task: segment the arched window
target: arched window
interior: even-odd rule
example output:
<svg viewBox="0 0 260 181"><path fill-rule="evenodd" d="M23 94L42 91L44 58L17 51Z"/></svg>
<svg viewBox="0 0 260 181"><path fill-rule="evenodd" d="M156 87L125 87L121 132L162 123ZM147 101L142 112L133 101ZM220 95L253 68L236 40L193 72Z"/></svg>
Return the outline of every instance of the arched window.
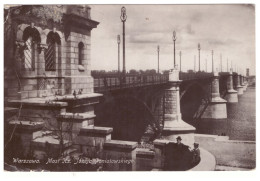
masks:
<svg viewBox="0 0 260 181"><path fill-rule="evenodd" d="M56 60L58 57L58 53L57 55L59 45L61 44L59 35L56 33L50 32L47 36L47 44L48 48L46 49L44 53L45 57L45 70L48 71L55 71L56 69Z"/></svg>
<svg viewBox="0 0 260 181"><path fill-rule="evenodd" d="M23 69L28 70L34 70L35 68L35 61L37 50L38 43L40 43L40 35L37 29L29 26L25 29L23 34L23 38L25 45L25 47L23 51L22 66Z"/></svg>
<svg viewBox="0 0 260 181"><path fill-rule="evenodd" d="M79 65L83 65L84 53L84 45L81 41L78 45L78 63Z"/></svg>

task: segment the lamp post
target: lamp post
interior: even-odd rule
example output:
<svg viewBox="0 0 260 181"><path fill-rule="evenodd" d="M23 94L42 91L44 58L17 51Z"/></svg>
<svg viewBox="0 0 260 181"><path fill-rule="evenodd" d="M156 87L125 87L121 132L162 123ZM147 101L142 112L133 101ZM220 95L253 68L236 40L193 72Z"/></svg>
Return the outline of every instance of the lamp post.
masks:
<svg viewBox="0 0 260 181"><path fill-rule="evenodd" d="M222 73L222 54L220 54L220 70Z"/></svg>
<svg viewBox="0 0 260 181"><path fill-rule="evenodd" d="M194 72L196 72L196 55L194 55Z"/></svg>
<svg viewBox="0 0 260 181"><path fill-rule="evenodd" d="M205 71L207 72L207 59L205 59L206 67Z"/></svg>
<svg viewBox="0 0 260 181"><path fill-rule="evenodd" d="M158 56L158 75L159 73L159 58L160 46L158 44L157 48Z"/></svg>
<svg viewBox="0 0 260 181"><path fill-rule="evenodd" d="M173 51L174 55L174 69L176 65L175 58L175 46L176 37L176 33L177 32L173 31L173 35L172 40L173 38L174 45L173 49L174 49Z"/></svg>
<svg viewBox="0 0 260 181"><path fill-rule="evenodd" d="M200 42L198 45L198 51L199 55L198 53L199 59L199 73L200 71L200 51L201 47L200 46Z"/></svg>
<svg viewBox="0 0 260 181"><path fill-rule="evenodd" d="M121 10L121 17L120 15L121 20L123 23L123 74L127 73L126 72L125 61L125 22L127 18L126 12L126 8L124 7L122 7Z"/></svg>
<svg viewBox="0 0 260 181"><path fill-rule="evenodd" d="M117 35L117 39L118 49L118 73L120 73L120 35Z"/></svg>
<svg viewBox="0 0 260 181"><path fill-rule="evenodd" d="M181 71L181 60L182 52L180 50L179 54L180 58L180 73Z"/></svg>
<svg viewBox="0 0 260 181"><path fill-rule="evenodd" d="M228 58L227 61L227 72L229 72L228 67Z"/></svg>
<svg viewBox="0 0 260 181"><path fill-rule="evenodd" d="M214 51L212 49L212 72L214 72L214 66L213 57Z"/></svg>

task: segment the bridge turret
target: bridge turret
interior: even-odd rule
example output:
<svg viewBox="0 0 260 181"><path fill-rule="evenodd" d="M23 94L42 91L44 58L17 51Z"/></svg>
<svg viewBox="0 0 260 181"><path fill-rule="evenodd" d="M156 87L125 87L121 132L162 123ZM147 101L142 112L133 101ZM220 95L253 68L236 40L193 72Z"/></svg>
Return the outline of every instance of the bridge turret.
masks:
<svg viewBox="0 0 260 181"><path fill-rule="evenodd" d="M226 103L227 101L223 99L220 97L219 86L219 74L217 71L213 73L215 74L214 75L212 79L211 88L211 100L208 104L201 118L221 119L227 118Z"/></svg>
<svg viewBox="0 0 260 181"><path fill-rule="evenodd" d="M233 73L231 68L229 74L227 81L227 91L226 98L227 102L232 103L237 103L238 101L238 95L237 97L238 92L233 89Z"/></svg>
<svg viewBox="0 0 260 181"><path fill-rule="evenodd" d="M179 71L177 67L174 68L174 69L170 71L169 76L169 80L170 88L165 90L164 103L164 119L165 117L164 124L163 135L165 139L176 141L177 136L181 136L184 144L191 145L194 143L194 136L195 128L192 126L186 123L182 120L182 117L180 109L180 102L179 87L181 83L181 80L179 80Z"/></svg>

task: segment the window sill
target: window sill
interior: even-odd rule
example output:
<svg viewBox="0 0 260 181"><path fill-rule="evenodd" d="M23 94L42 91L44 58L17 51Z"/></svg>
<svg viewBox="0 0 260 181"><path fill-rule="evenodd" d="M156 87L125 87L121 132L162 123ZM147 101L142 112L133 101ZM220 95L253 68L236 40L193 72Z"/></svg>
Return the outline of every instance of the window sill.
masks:
<svg viewBox="0 0 260 181"><path fill-rule="evenodd" d="M86 70L85 69L83 65L78 65L78 70L82 72Z"/></svg>

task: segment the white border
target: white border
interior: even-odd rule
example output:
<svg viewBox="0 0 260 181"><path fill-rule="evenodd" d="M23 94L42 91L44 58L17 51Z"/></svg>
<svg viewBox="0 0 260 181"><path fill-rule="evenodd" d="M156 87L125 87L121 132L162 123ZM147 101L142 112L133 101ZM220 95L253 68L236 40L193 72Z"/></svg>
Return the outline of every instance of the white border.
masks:
<svg viewBox="0 0 260 181"><path fill-rule="evenodd" d="M252 171L220 172L64 172L60 173L52 172L45 173L11 172L3 172L3 123L1 123L0 143L2 146L0 150L0 175L2 181L11 179L20 180L45 180L45 181L50 179L69 180L77 178L83 180L97 180L101 179L108 180L106 179L117 180L152 180L188 180L186 179L195 180L204 180L211 181L215 180L219 181L224 179L231 180L253 180L260 179L260 173L258 167L258 160L257 158L257 166L256 170ZM214 0L210 1L204 0L197 1L187 0L178 1L162 0L151 0L147 1L141 0L111 0L107 1L103 0L91 0L85 1L73 0L56 0L55 2L50 0L39 1L27 0L20 1L16 0L9 0L2 3L2 8L0 8L1 13L0 14L2 21L3 19L3 12L4 4L51 4L55 3L56 4L255 4L256 18L256 32L259 32L259 16L258 9L259 1L247 0ZM1 30L2 36L0 36L1 40L1 51L2 63L0 69L3 75L3 23L1 23ZM256 51L256 69L260 68L257 60L259 60L259 53ZM256 49L259 48L259 37L256 33ZM2 87L0 94L2 99L3 93L3 77L0 80ZM259 99L257 95L256 110L259 110ZM1 104L0 112L1 116L3 118L3 104ZM257 130L259 130L259 124L257 123L258 119L256 119ZM259 151L259 143L256 143L257 149ZM256 113L257 118L259 118L259 112ZM259 137L258 131L256 135L257 136L256 141ZM256 90L258 90L258 80L257 85ZM256 152L258 158L258 153ZM3 122L2 118L1 120Z"/></svg>

